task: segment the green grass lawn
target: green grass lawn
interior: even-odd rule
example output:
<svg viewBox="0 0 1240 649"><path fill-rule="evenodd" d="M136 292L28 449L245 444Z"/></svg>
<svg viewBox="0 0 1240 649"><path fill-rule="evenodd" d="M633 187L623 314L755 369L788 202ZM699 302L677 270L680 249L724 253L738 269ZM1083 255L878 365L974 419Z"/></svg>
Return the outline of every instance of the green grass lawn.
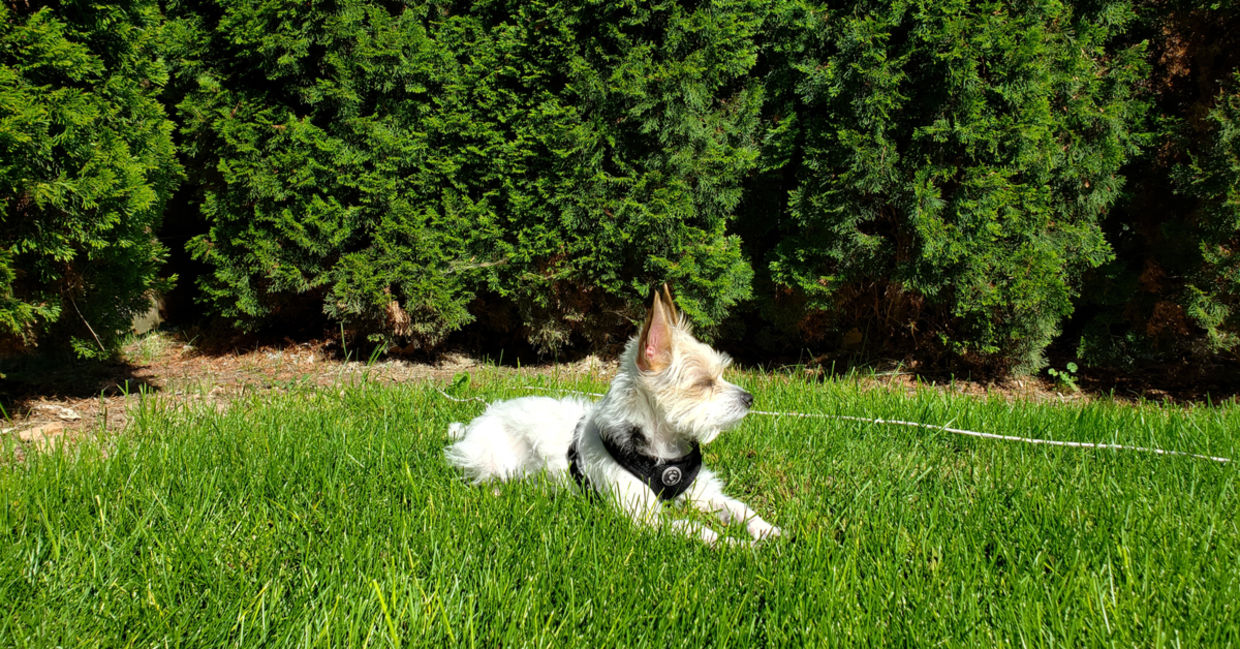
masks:
<svg viewBox="0 0 1240 649"><path fill-rule="evenodd" d="M615 511L537 481L493 489L468 485L442 459L447 423L481 413L482 404L448 402L429 385L360 385L321 390L302 388L244 398L226 410L162 407L157 396L144 400L128 430L17 461L9 439L0 468L0 646L446 646L518 647L1057 646L1240 646L1240 544L1237 466L1181 457L1035 446L855 422L752 416L705 449L706 463L724 478L732 492L795 537L756 547L712 549L670 533L635 529ZM757 408L914 420L1003 434L1151 446L1237 458L1240 408L1008 403L925 389L913 396L849 379L814 382L777 375L738 374L736 380L757 393ZM475 376L466 394L492 399L528 394L526 379L490 370ZM603 383L543 378L540 385L598 391Z"/></svg>

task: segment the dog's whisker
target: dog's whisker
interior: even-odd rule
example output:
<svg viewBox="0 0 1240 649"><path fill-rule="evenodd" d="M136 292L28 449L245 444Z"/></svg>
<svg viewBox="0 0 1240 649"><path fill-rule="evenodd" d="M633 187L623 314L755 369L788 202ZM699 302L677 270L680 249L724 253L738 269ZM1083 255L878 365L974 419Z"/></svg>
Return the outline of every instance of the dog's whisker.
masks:
<svg viewBox="0 0 1240 649"><path fill-rule="evenodd" d="M526 385L528 386L522 386L523 389L538 391L553 392L564 394L573 394L585 396L591 396L600 398L604 396L602 393L597 393L566 389L535 386Z"/></svg>

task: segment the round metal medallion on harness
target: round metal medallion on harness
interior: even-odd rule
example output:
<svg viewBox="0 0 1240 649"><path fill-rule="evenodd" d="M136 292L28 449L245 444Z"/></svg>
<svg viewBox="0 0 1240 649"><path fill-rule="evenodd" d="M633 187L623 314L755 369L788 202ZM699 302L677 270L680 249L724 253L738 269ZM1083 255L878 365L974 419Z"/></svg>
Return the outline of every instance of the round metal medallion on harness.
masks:
<svg viewBox="0 0 1240 649"><path fill-rule="evenodd" d="M673 486L679 483L682 478L682 473L680 469L676 467L668 467L663 472L661 478L663 483L669 486Z"/></svg>

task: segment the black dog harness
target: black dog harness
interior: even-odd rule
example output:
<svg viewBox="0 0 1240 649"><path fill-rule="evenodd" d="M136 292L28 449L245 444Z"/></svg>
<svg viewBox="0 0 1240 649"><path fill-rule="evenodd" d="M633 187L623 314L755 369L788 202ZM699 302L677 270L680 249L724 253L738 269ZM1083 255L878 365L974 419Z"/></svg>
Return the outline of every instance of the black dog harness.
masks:
<svg viewBox="0 0 1240 649"><path fill-rule="evenodd" d="M599 434L605 450L625 469L644 483L663 501L671 500L683 494L692 484L701 468L702 458L699 446L695 441L689 454L673 460L666 460L619 446L613 441L612 436ZM574 479L582 489L592 493L592 485L579 466L580 455L577 446L578 434L567 453L570 471ZM640 434L640 430L633 426L632 430L624 431L631 437Z"/></svg>

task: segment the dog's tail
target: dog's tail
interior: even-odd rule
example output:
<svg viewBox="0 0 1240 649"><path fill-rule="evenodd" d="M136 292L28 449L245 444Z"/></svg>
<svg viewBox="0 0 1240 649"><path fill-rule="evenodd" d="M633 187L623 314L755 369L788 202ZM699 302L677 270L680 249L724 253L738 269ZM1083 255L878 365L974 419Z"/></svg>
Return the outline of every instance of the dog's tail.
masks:
<svg viewBox="0 0 1240 649"><path fill-rule="evenodd" d="M464 438L466 431L466 426L460 422L452 422L448 428L448 434L450 439L455 440L460 440Z"/></svg>

